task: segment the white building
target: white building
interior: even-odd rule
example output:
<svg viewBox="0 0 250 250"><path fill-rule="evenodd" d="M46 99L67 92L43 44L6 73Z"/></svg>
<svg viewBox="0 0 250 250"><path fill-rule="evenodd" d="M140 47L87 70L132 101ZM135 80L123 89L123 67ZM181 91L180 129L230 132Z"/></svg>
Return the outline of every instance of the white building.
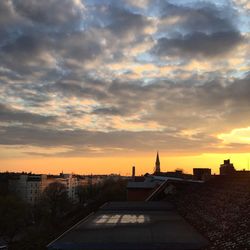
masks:
<svg viewBox="0 0 250 250"><path fill-rule="evenodd" d="M31 204L35 204L40 198L45 188L50 184L54 182L58 182L63 184L66 186L67 190L68 197L74 202L78 202L77 190L77 186L81 185L85 185L85 181L71 174L61 174L58 176L36 175L21 174L15 179L9 179L9 190L15 193L22 199L27 202Z"/></svg>

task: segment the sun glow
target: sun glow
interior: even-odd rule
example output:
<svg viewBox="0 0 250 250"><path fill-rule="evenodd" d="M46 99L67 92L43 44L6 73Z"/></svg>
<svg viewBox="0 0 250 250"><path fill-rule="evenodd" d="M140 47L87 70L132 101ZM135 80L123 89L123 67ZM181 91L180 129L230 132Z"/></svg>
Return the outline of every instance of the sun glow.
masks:
<svg viewBox="0 0 250 250"><path fill-rule="evenodd" d="M229 133L223 133L219 135L218 134L218 138L224 141L224 143L228 144L231 143L248 144L250 144L250 127L246 127L248 128L240 128L234 129Z"/></svg>

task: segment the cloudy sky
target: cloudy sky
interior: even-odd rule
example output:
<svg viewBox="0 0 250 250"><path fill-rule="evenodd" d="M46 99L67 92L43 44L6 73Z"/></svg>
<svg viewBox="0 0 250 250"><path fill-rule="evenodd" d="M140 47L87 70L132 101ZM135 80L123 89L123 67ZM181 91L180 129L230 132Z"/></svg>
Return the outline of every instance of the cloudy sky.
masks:
<svg viewBox="0 0 250 250"><path fill-rule="evenodd" d="M128 173L133 164L139 167L138 172L142 173L153 169L155 153L158 149L161 154L163 170L170 170L176 167L183 167L187 172L194 166L217 168L222 158L229 157L239 166L244 167L250 151L250 4L248 0L222 1L166 0L1 0L0 5L0 165L0 170L46 172L71 171L85 173L113 172Z"/></svg>

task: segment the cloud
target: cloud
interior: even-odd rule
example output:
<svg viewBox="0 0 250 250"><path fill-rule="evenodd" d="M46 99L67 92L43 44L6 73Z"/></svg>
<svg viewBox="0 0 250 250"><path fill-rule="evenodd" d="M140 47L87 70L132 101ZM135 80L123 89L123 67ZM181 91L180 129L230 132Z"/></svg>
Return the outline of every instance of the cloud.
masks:
<svg viewBox="0 0 250 250"><path fill-rule="evenodd" d="M237 32L218 32L210 34L206 34L198 32L186 35L181 35L175 38L160 38L157 43L153 50L154 53L159 56L173 55L196 56L210 57L219 56L232 51L233 49L243 41L243 37Z"/></svg>
<svg viewBox="0 0 250 250"><path fill-rule="evenodd" d="M141 8L143 9L148 7L150 4L151 0L139 0L135 1L131 0L127 0L123 2L130 4L128 5L130 5L134 7Z"/></svg>
<svg viewBox="0 0 250 250"><path fill-rule="evenodd" d="M237 12L231 5L220 6L210 3L195 3L187 5L177 5L167 2L162 2L160 12L161 17L158 26L158 39L153 51L157 56L178 56L179 58L185 56L200 56L200 58L207 58L216 57L230 52L238 45L244 41L243 37L237 27Z"/></svg>
<svg viewBox="0 0 250 250"><path fill-rule="evenodd" d="M15 72L17 72L21 75L29 75L30 77L37 72L41 72L50 70L56 67L56 60L52 54L52 43L49 37L45 35L41 37L37 34L23 34L12 40L3 46L1 50L0 49L0 54L3 59L0 64L10 69Z"/></svg>
<svg viewBox="0 0 250 250"><path fill-rule="evenodd" d="M221 142L216 135L229 132L235 128L249 127L248 110L249 104L249 76L245 73L250 70L247 56L249 38L246 27L241 26L239 20L247 17L233 4L224 5L185 1L172 2L166 1L142 1L137 2L105 0L101 1L57 0L42 1L34 0L0 0L0 78L1 126L0 131L3 145L36 145L40 147L66 147L65 155L78 155L81 147L88 155L94 152L124 152L150 150L157 148L164 150L180 152L189 151L217 151Z"/></svg>
<svg viewBox="0 0 250 250"><path fill-rule="evenodd" d="M248 0L236 0L238 1L234 0L233 2L238 8L238 6L242 7L245 11L249 11L250 9L250 4Z"/></svg>
<svg viewBox="0 0 250 250"><path fill-rule="evenodd" d="M107 27L118 36L121 38L125 37L123 36L133 35L138 37L138 33L142 35L145 31L146 27L151 25L152 23L149 18L140 14L132 12L122 8L113 7L109 10L110 14L110 18L111 22Z"/></svg>
<svg viewBox="0 0 250 250"><path fill-rule="evenodd" d="M219 56L232 51L233 48L240 43L243 39L239 33L233 32L219 32L213 33L208 35L203 33L194 33L179 37L170 39L166 38L162 38L158 40L157 44L154 49L154 51L158 56L165 55L188 55L186 56L199 55L209 57Z"/></svg>
<svg viewBox="0 0 250 250"><path fill-rule="evenodd" d="M1 122L11 122L9 123L18 122L22 124L22 125L29 124L29 125L34 124L41 125L48 124L52 123L56 121L56 117L52 116L45 116L38 114L31 113L26 111L15 109L5 106L7 105L1 104L0 105L0 114Z"/></svg>
<svg viewBox="0 0 250 250"><path fill-rule="evenodd" d="M35 22L47 25L56 25L54 26L62 25L66 26L74 24L78 22L82 17L84 9L83 3L79 0L49 0L45 2L37 0L13 0L13 4L17 13Z"/></svg>
<svg viewBox="0 0 250 250"><path fill-rule="evenodd" d="M236 30L237 16L237 11L229 4L220 6L214 3L204 2L194 2L185 6L185 4L175 4L164 1L161 0L159 10L160 16L160 20L159 25L160 31L164 31L164 26L165 22L170 18L174 18L175 22L169 23L171 24L165 28L170 30L172 34L173 29L171 28L177 29L185 34L190 33L197 32L212 33L220 31L229 31Z"/></svg>
<svg viewBox="0 0 250 250"><path fill-rule="evenodd" d="M213 136L209 139L209 133L215 134L220 133L226 129L230 129L240 124L242 125L250 122L245 116L249 102L249 90L248 78L241 80L235 80L234 82L225 84L219 81L211 82L204 85L188 86L185 83L172 85L171 83L163 82L146 86L138 85L128 82L114 82L109 89L109 95L102 101L114 106L94 108L89 112L79 109L77 114L71 106L65 109L70 118L76 117L97 115L98 119L95 118L96 126L99 124L105 124L107 115L114 115L119 116L124 123L130 120L130 126L127 126L127 131L119 131L119 127L113 127L110 119L108 128L103 126L103 131L96 132L92 131L74 128L70 130L63 129L65 121L61 120L61 128L57 130L53 130L48 127L44 129L33 127L29 128L15 127L8 127L2 135L5 139L2 143L21 143L18 138L26 138L22 143L33 144L46 147L46 143L52 146L67 145L73 146L82 145L89 145L92 147L104 147L115 148L120 146L128 149L133 146L134 150L150 147L153 142L152 147L162 139L162 148L171 149L165 144L170 143L174 150L178 150L178 144L180 140L184 140L196 150L196 144L203 148L211 138L211 143L208 147L216 147L217 140L212 140ZM140 122L146 126L146 122L155 122L164 128L159 132L157 127L150 132L146 131L139 132L131 131L134 122ZM188 129L198 129L200 133L197 133L190 138L181 132ZM67 91L78 96L79 89L73 93L70 87L65 89L62 96L68 96ZM21 112L21 116L13 116L16 120L26 116ZM148 140L144 146L144 139ZM154 138L158 138L154 143ZM242 111L245 106L245 112ZM216 122L217 126L213 127ZM13 136L9 136L12 132Z"/></svg>
<svg viewBox="0 0 250 250"><path fill-rule="evenodd" d="M79 62L83 63L87 61L94 60L102 53L102 47L103 47L97 33L93 30L94 31L78 32L74 32L69 35L63 35L58 39L57 48L58 52L60 56L65 62L68 66L72 65L77 67L77 63Z"/></svg>
<svg viewBox="0 0 250 250"><path fill-rule="evenodd" d="M65 96L69 96L87 98L91 98L101 100L99 99L104 99L107 97L107 93L104 90L97 88L85 86L81 86L80 84L76 84L62 81L63 82L58 82L48 87L48 92L52 91L56 93L61 93Z"/></svg>
<svg viewBox="0 0 250 250"><path fill-rule="evenodd" d="M230 133L226 134L223 133L218 135L218 138L223 140L225 142L223 143L230 144L234 143L237 144L250 144L250 127L246 127L248 128L241 128L233 129Z"/></svg>
<svg viewBox="0 0 250 250"><path fill-rule="evenodd" d="M3 145L29 145L43 147L67 147L71 150L75 150L79 152L78 149L80 147L101 148L105 151L107 149L114 152L118 149L128 151L142 151L140 150L150 151L154 150L156 145L159 150L163 150L175 152L185 152L188 148L193 150L203 148L209 149L208 143L219 141L215 138L202 136L202 143L197 137L197 140L191 140L184 137L173 136L169 133L149 131L136 132L122 131L102 132L82 130L64 130L56 131L52 129L43 129L31 127L27 128L23 127L1 127L0 132L2 138L1 143Z"/></svg>
<svg viewBox="0 0 250 250"><path fill-rule="evenodd" d="M96 108L95 111L94 109L92 113L94 114L101 115L120 115L122 114L119 109L118 109L114 107L110 107L106 108Z"/></svg>
<svg viewBox="0 0 250 250"><path fill-rule="evenodd" d="M2 27L4 25L10 25L12 21L13 17L13 15L12 2L9 0L5 0L7 1L1 1L0 4L0 27Z"/></svg>

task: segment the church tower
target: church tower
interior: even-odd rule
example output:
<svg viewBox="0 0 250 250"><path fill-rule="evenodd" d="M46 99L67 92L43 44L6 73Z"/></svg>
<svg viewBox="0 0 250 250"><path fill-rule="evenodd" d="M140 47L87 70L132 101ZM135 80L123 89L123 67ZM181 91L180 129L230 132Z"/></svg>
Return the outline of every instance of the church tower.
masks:
<svg viewBox="0 0 250 250"><path fill-rule="evenodd" d="M160 169L160 165L159 154L157 150L157 153L155 165L155 172L153 173L157 174L161 172Z"/></svg>

